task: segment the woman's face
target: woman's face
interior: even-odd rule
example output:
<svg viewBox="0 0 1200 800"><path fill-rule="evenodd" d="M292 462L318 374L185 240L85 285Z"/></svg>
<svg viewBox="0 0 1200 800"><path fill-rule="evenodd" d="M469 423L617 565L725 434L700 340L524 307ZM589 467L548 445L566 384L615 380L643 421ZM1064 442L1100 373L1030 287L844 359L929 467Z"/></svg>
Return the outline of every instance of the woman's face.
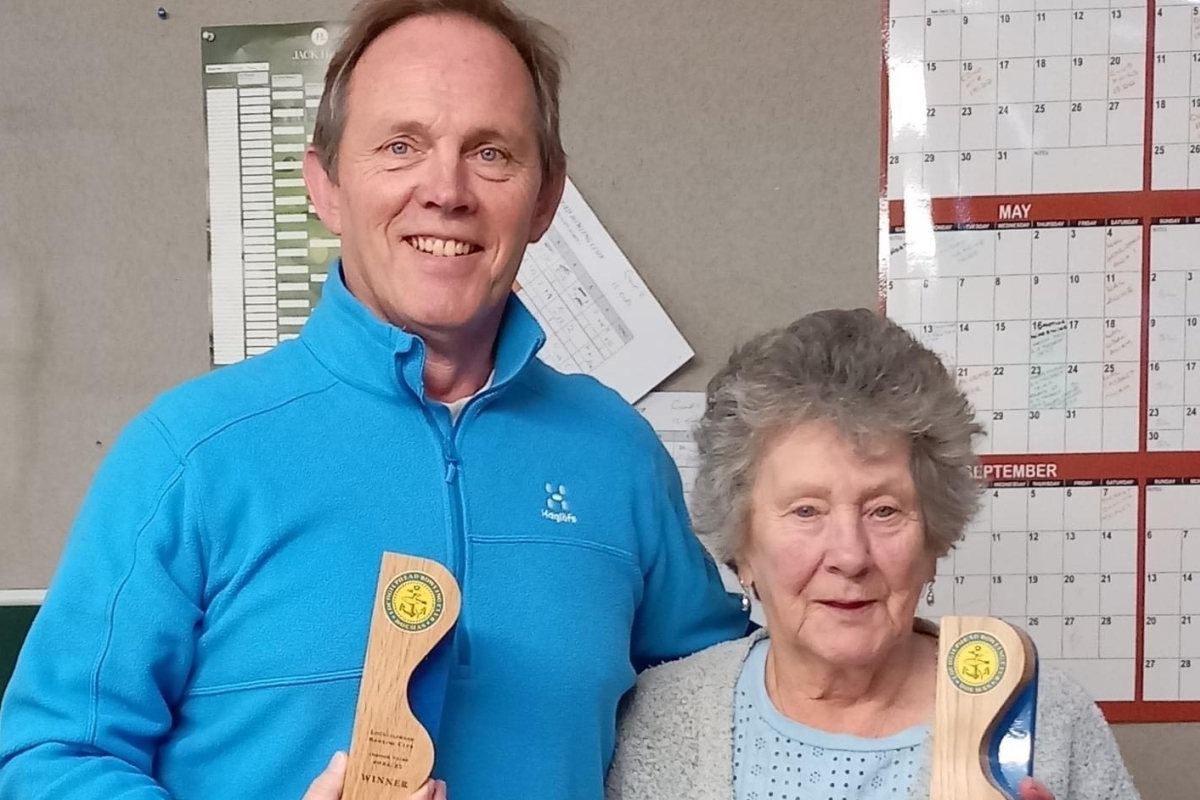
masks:
<svg viewBox="0 0 1200 800"><path fill-rule="evenodd" d="M900 437L873 442L872 454L857 453L828 422L800 424L773 443L760 465L752 491L749 529L736 563L742 583L752 583L761 602L766 625L775 644L838 667L862 667L880 663L898 642L910 634L923 585L933 577L935 559L926 549L916 492L909 465L909 443Z"/></svg>

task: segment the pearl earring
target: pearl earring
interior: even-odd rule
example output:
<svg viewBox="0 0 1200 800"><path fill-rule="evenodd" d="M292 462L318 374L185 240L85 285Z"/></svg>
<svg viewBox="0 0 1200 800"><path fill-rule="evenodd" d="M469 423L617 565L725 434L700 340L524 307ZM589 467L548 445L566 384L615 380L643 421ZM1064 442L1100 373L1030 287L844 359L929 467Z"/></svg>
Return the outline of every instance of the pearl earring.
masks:
<svg viewBox="0 0 1200 800"><path fill-rule="evenodd" d="M750 589L747 584L742 584L743 593L741 599L741 607L743 612L750 612L752 604L749 594Z"/></svg>

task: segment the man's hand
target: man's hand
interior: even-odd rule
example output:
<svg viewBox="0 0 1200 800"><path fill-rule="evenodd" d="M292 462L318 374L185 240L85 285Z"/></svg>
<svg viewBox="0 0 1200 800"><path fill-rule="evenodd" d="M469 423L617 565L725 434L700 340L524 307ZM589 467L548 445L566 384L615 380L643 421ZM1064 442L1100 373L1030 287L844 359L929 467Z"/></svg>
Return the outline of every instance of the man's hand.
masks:
<svg viewBox="0 0 1200 800"><path fill-rule="evenodd" d="M312 783L302 800L340 800L344 781L347 758L345 753L337 752L325 769ZM445 782L438 780L430 780L409 798L412 800L447 800ZM1030 800L1042 800L1039 796Z"/></svg>

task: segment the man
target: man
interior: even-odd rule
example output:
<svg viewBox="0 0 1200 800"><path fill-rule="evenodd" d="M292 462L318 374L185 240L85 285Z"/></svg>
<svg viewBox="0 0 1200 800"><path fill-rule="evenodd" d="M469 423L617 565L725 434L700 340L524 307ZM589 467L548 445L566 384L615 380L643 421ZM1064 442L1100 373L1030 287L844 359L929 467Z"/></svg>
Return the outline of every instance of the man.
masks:
<svg viewBox="0 0 1200 800"><path fill-rule="evenodd" d="M370 0L358 9L329 74L305 175L313 204L343 245L319 304L298 340L169 391L128 426L95 479L18 665L0 717L0 800L299 798L333 753L348 746L381 553L390 550L436 559L455 573L463 595L440 727L436 773L455 800L513 797L599 798L613 743L617 702L643 667L743 634L749 621L687 526L678 473L651 430L621 398L588 377L557 374L535 358L543 333L510 291L525 247L548 230L566 175L557 128L558 64L538 28L494 0Z"/></svg>

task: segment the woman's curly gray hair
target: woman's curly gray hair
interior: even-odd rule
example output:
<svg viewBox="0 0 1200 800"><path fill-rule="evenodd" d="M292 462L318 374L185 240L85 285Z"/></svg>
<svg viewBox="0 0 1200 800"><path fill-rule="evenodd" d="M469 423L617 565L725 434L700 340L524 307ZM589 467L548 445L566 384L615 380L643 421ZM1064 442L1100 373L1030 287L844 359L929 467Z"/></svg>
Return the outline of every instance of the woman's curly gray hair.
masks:
<svg viewBox="0 0 1200 800"><path fill-rule="evenodd" d="M747 527L750 497L759 464L771 443L783 433L807 422L830 421L848 442L860 448L883 435L900 434L910 441L910 463L928 550L938 558L949 552L978 508L982 485L971 471L977 463L972 437L982 432L970 404L938 357L890 319L869 309L819 311L803 317L788 326L764 333L737 348L707 386L706 410L695 431L701 461L692 495L694 525L719 561L731 565Z"/></svg>

